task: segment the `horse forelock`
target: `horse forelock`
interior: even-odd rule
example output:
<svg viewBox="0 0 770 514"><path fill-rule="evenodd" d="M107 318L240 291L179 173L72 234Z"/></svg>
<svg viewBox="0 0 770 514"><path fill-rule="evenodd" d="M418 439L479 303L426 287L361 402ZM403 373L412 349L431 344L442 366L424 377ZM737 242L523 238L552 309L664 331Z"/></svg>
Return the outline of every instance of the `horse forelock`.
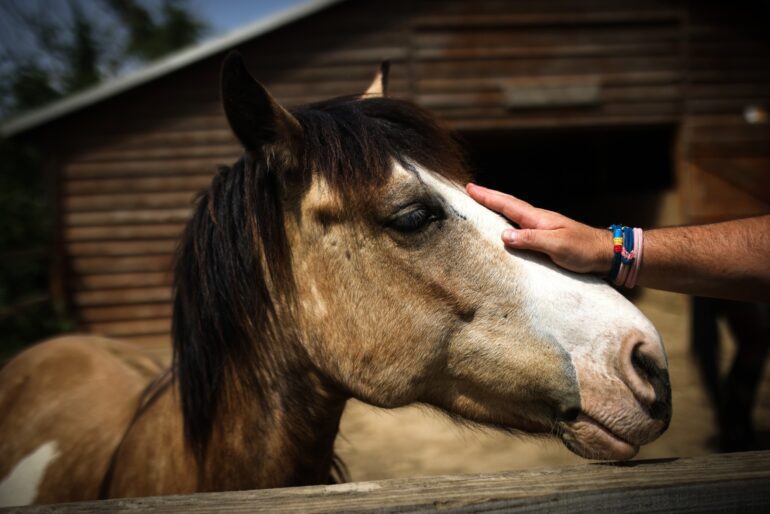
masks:
<svg viewBox="0 0 770 514"><path fill-rule="evenodd" d="M348 203L359 204L371 197L371 193L386 183L392 173L394 160L403 164L413 162L455 181L468 179L463 153L455 136L430 113L407 101L381 97L342 97L291 110L303 129L303 141L299 153L301 173L316 173L329 187L332 193L339 195Z"/></svg>
<svg viewBox="0 0 770 514"><path fill-rule="evenodd" d="M426 111L409 102L385 98L344 97L291 110L302 127L303 137L293 159L271 159L269 155L247 154L231 167L222 167L200 197L180 242L175 263L173 333L175 375L181 396L186 438L198 458L203 460L217 413L226 397L223 390L226 381L241 381L233 386L266 406L271 392L264 385L280 374L284 364L296 357L290 326L277 324L276 311L291 313L295 292L290 250L284 223L286 191L317 177L329 186L329 191L351 206L362 207L390 177L394 162L418 164L456 182L468 179L461 150L453 135Z"/></svg>

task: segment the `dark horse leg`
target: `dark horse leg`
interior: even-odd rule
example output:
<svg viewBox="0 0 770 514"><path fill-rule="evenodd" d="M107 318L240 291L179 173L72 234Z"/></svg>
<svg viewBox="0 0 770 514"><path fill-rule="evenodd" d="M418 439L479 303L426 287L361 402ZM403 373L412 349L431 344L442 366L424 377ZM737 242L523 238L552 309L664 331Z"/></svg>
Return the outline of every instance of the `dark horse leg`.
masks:
<svg viewBox="0 0 770 514"><path fill-rule="evenodd" d="M770 305L699 298L693 298L692 346L699 364L701 373L712 401L717 410L720 432L720 450L725 451L742 451L753 449L755 445L755 436L752 420L752 410L770 344ZM730 370L724 380L720 380L718 371L719 339L716 319L720 316L724 316L736 342L736 353Z"/></svg>
<svg viewBox="0 0 770 514"><path fill-rule="evenodd" d="M720 396L719 359L720 355L719 340L719 334L717 322L719 314L719 301L711 298L693 297L691 303L691 350L697 362L700 374L706 388L710 400L714 406L718 406L720 402Z"/></svg>
<svg viewBox="0 0 770 514"><path fill-rule="evenodd" d="M770 307L766 304L755 304L735 302L728 302L725 306L724 313L737 343L737 352L731 369L724 381L724 391L721 408L723 420L722 446L728 451L737 451L755 449L755 436L751 416L768 351L770 344Z"/></svg>

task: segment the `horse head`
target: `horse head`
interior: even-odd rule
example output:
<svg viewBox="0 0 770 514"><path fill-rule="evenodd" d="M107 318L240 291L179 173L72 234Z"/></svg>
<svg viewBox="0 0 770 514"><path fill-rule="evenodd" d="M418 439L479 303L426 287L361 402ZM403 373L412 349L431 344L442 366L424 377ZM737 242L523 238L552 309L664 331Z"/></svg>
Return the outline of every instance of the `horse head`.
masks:
<svg viewBox="0 0 770 514"><path fill-rule="evenodd" d="M175 349L187 429L193 440L205 440L207 430L191 422L212 405L229 370L252 366L254 393L260 400L271 394L264 386L309 377L330 391L388 409L419 402L470 421L506 429L557 436L573 451L588 458L627 459L666 430L672 413L666 355L657 331L642 313L604 281L563 271L542 256L506 250L499 237L509 223L474 202L463 190L468 176L457 141L432 115L409 102L383 97L383 86L370 88L364 96L340 98L287 111L248 73L240 56L230 55L223 66L222 101L231 128L246 151L237 165L221 170L198 205L181 248L176 278Z"/></svg>

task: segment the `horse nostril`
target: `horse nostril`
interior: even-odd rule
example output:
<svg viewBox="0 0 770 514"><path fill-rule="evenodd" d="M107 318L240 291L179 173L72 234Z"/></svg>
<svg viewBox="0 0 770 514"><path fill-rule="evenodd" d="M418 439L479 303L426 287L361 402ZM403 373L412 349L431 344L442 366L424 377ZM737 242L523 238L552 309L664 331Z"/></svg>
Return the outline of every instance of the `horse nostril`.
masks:
<svg viewBox="0 0 770 514"><path fill-rule="evenodd" d="M639 400L646 408L651 418L669 422L671 415L671 393L669 377L666 367L659 367L660 356L650 344L644 343L636 343L633 347L630 358L631 367L628 371L627 383Z"/></svg>
<svg viewBox="0 0 770 514"><path fill-rule="evenodd" d="M644 344L639 344L634 347L631 357L632 364L637 373L638 373L650 383L659 372L659 370L653 361L641 352L641 348Z"/></svg>
<svg viewBox="0 0 770 514"><path fill-rule="evenodd" d="M665 401L657 400L651 404L648 410L650 417L657 420L665 421L667 427L671 417L671 406L670 397Z"/></svg>
<svg viewBox="0 0 770 514"><path fill-rule="evenodd" d="M640 331L633 330L628 333L621 343L621 347L618 355L619 377L623 380L640 404L652 418L666 422L670 419L671 409L671 395L666 356L660 341L654 334L646 334Z"/></svg>

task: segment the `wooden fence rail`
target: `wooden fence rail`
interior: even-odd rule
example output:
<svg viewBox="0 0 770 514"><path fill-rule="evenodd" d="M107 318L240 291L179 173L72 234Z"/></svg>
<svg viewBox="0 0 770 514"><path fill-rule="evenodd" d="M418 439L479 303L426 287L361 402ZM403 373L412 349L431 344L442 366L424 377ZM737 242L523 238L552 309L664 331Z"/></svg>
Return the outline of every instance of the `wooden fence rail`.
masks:
<svg viewBox="0 0 770 514"><path fill-rule="evenodd" d="M226 512L314 513L327 512L552 512L567 511L571 513L632 512L770 512L770 452L748 452L691 458L678 458L628 462L623 464L598 463L560 468L478 475L444 476L351 483L338 485L123 499L10 509L6 512L39 513L165 512L171 513Z"/></svg>

